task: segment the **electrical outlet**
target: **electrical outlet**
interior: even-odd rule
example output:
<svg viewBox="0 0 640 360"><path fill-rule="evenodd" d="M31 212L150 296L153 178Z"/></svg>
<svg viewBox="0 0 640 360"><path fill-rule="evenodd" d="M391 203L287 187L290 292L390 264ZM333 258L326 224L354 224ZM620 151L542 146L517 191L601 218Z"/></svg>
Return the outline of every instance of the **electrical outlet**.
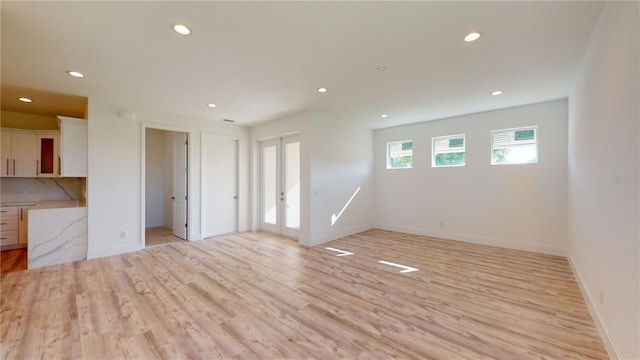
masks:
<svg viewBox="0 0 640 360"><path fill-rule="evenodd" d="M599 301L601 305L604 305L605 298L604 293L603 289L602 291L601 289L599 292Z"/></svg>
<svg viewBox="0 0 640 360"><path fill-rule="evenodd" d="M128 232L125 230L124 230L120 232L120 237L122 238L126 238L128 236Z"/></svg>

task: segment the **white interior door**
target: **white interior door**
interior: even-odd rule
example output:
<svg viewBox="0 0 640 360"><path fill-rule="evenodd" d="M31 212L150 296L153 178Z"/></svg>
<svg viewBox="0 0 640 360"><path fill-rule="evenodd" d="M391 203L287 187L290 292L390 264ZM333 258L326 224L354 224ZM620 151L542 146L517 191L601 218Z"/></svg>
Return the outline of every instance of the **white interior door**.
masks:
<svg viewBox="0 0 640 360"><path fill-rule="evenodd" d="M201 142L202 176L201 188L202 200L202 234L204 238L237 231L238 197L238 140L216 135L203 133Z"/></svg>
<svg viewBox="0 0 640 360"><path fill-rule="evenodd" d="M188 172L187 151L187 134L183 133L174 134L172 141L173 159L173 194L172 198L173 208L173 226L172 230L174 235L183 239L187 239L187 176Z"/></svg>
<svg viewBox="0 0 640 360"><path fill-rule="evenodd" d="M261 229L272 232L298 238L300 223L300 143L298 137L289 137L261 142L261 223Z"/></svg>

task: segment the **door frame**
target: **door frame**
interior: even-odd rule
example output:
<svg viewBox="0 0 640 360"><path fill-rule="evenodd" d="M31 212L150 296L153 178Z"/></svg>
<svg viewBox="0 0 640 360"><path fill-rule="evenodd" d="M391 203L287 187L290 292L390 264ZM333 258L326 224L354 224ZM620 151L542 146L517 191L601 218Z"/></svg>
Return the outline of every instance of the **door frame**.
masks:
<svg viewBox="0 0 640 360"><path fill-rule="evenodd" d="M276 182L280 187L279 192L281 192L285 184L285 166L283 163L285 159L285 146L288 140L293 138L302 146L300 132L294 132L285 134L261 139L257 140L258 162L258 167L257 190L258 195L257 202L258 214L257 225L259 230L287 237L299 241L300 235L300 227L296 230L287 230L285 223L286 219L285 210L280 206L282 193L276 196L278 205L277 218L279 218L279 224L275 225L270 229L263 226L263 218L264 214L263 201L263 145L267 143L275 143L276 147L279 151L276 156L278 162L276 168ZM300 164L299 171L299 181L302 181L302 169ZM300 208L300 212L303 210ZM301 217L301 213L298 215Z"/></svg>
<svg viewBox="0 0 640 360"><path fill-rule="evenodd" d="M191 182L192 176L191 156L192 148L192 134L188 129L145 122L141 123L141 149L140 198L140 249L146 248L146 160L146 129L149 128L174 132L185 133L187 138L187 164L188 169L187 174L187 198L186 202L187 216L187 224L193 224L193 211L191 211L191 192L192 186ZM192 227L188 227L185 240L192 241L191 231Z"/></svg>

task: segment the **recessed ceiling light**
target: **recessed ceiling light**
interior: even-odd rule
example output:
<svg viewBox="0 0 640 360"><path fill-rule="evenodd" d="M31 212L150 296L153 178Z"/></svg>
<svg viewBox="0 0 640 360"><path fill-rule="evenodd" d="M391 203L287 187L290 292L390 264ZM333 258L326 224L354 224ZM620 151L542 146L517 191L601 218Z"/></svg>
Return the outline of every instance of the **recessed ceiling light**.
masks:
<svg viewBox="0 0 640 360"><path fill-rule="evenodd" d="M71 76L78 78L82 78L85 76L81 73L76 71L67 71L65 72Z"/></svg>
<svg viewBox="0 0 640 360"><path fill-rule="evenodd" d="M26 103L30 103L34 101L33 100L29 98L24 97L20 97L19 99L18 97L18 100Z"/></svg>
<svg viewBox="0 0 640 360"><path fill-rule="evenodd" d="M316 90L321 93L324 93L328 91L328 89L323 87L319 88Z"/></svg>
<svg viewBox="0 0 640 360"><path fill-rule="evenodd" d="M206 105L209 106L207 107L213 108L217 107L217 105L213 103L210 103Z"/></svg>
<svg viewBox="0 0 640 360"><path fill-rule="evenodd" d="M385 118L389 116L386 114L381 114L380 116L381 118Z"/></svg>
<svg viewBox="0 0 640 360"><path fill-rule="evenodd" d="M472 42L480 38L481 34L477 32L472 32L468 34L464 37L464 40L467 42Z"/></svg>
<svg viewBox="0 0 640 360"><path fill-rule="evenodd" d="M179 34L184 35L190 35L191 31L186 25L181 24L177 24L172 26L173 30Z"/></svg>
<svg viewBox="0 0 640 360"><path fill-rule="evenodd" d="M498 90L494 91L490 94L493 96L501 95L502 93L502 91Z"/></svg>

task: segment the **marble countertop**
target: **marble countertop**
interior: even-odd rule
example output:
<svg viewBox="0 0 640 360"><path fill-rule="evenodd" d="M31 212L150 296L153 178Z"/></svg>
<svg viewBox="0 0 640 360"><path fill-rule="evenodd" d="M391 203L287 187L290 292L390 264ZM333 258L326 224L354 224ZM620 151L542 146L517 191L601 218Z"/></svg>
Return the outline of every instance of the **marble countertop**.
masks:
<svg viewBox="0 0 640 360"><path fill-rule="evenodd" d="M14 202L10 202L2 203L1 206L33 206L27 210L31 211L33 210L50 209L60 208L81 207L86 207L86 201L79 201L72 200L68 201L34 201Z"/></svg>

